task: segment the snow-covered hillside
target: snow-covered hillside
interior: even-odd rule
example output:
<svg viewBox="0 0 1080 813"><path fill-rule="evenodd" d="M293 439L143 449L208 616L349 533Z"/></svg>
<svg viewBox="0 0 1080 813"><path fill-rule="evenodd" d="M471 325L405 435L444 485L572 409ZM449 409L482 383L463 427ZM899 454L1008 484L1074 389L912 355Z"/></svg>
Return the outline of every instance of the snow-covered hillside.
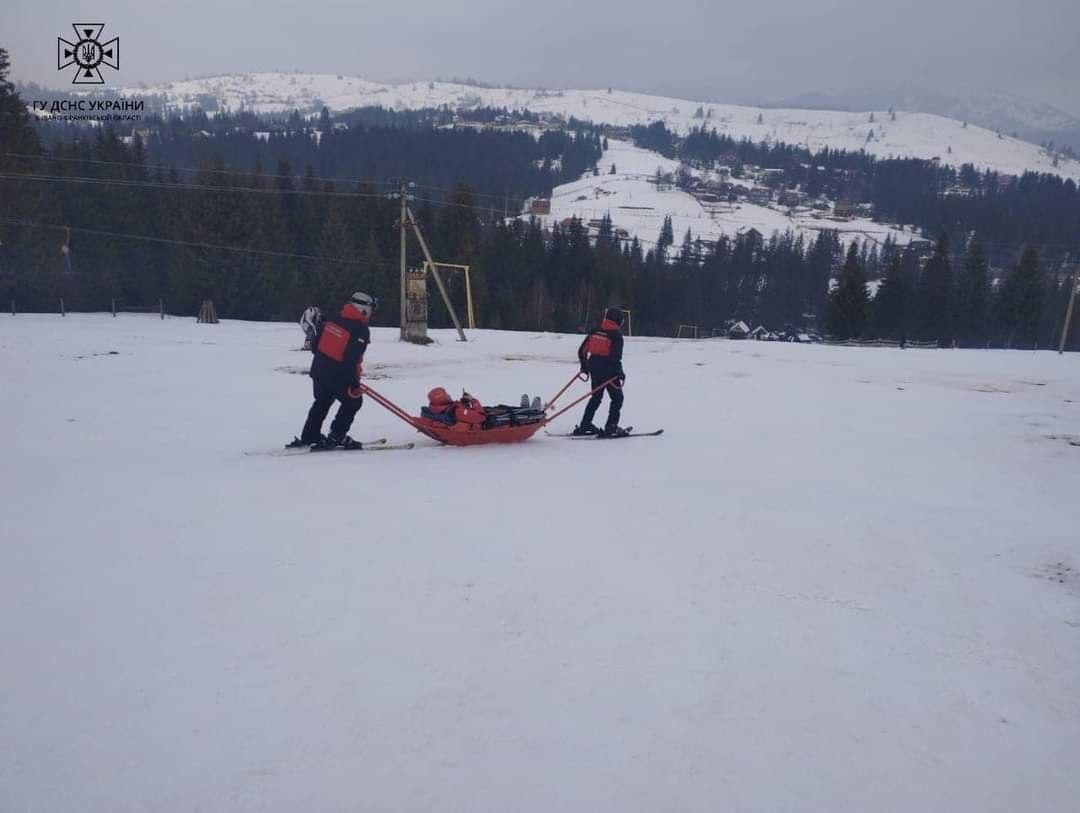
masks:
<svg viewBox="0 0 1080 813"><path fill-rule="evenodd" d="M369 402L357 418L356 436L417 439L412 452L265 456L299 429L311 392L297 326L71 314L0 317L3 527L0 553L0 810L592 810L1067 811L1080 799L1080 503L1077 499L1080 373L1075 355L992 351L921 351L633 338L626 342L626 424L668 427L662 438L579 442L540 435L518 447L440 448ZM574 373L578 336L477 331L468 344L403 345L376 329L367 367L379 389L414 410L430 387L467 388L489 402L553 393Z"/></svg>
<svg viewBox="0 0 1080 813"><path fill-rule="evenodd" d="M1064 147L1080 130L1080 119L1054 106L1013 93L997 90L970 88L954 95L932 91L916 85L903 85L837 94L817 93L805 94L780 102L778 106L819 109L874 110L890 107L912 111L932 113L1008 133L1018 132L1021 138L1038 143L1051 139ZM1080 149L1080 144L1074 144L1074 148Z"/></svg>
<svg viewBox="0 0 1080 813"><path fill-rule="evenodd" d="M124 90L131 95L158 95L174 108L185 109L201 103L201 97L212 96L223 109L277 112L292 110L315 111L325 105L335 111L377 104L394 110L446 106L456 109L488 106L524 109L622 126L662 120L679 133L703 125L737 138L778 141L809 147L867 151L878 156L936 157L952 165L967 163L1015 175L1031 169L1080 179L1080 162L1063 159L1055 169L1052 157L1035 145L933 114L897 112L894 121L886 110L873 111L874 122L870 123L870 111L856 113L797 109L772 109L700 102L621 91L589 90L548 91L531 89L487 88L441 82L388 85L340 75L256 73L220 76Z"/></svg>
<svg viewBox="0 0 1080 813"><path fill-rule="evenodd" d="M851 239L868 240L880 244L891 234L895 242L903 246L918 236L911 230L902 231L866 218L837 220L807 207L792 210L778 206L757 205L744 201L733 203L704 203L689 193L673 187L659 187L655 180L656 173L675 173L679 164L653 151L639 148L629 143L611 139L599 163L600 175L587 174L579 180L554 188L550 201L550 215L538 218L547 225L575 216L587 223L609 216L614 227L648 242L657 240L665 217L670 214L677 248L688 228L694 238L713 241L723 234L730 237L754 227L767 239L775 232L791 231L812 240L823 229L837 230L844 243ZM616 174L609 174L610 166L615 166Z"/></svg>

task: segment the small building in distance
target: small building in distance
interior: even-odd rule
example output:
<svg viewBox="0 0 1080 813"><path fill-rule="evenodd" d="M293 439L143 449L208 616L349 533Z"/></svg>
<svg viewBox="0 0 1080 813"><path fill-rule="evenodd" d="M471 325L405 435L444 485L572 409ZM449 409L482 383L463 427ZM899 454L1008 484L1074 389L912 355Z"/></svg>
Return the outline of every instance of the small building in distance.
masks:
<svg viewBox="0 0 1080 813"><path fill-rule="evenodd" d="M525 212L530 215L539 216L543 216L550 215L551 209L550 198L534 197L530 197L525 200L524 205Z"/></svg>
<svg viewBox="0 0 1080 813"><path fill-rule="evenodd" d="M764 206L772 202L772 191L764 187L753 187L748 191L747 200L752 204Z"/></svg>
<svg viewBox="0 0 1080 813"><path fill-rule="evenodd" d="M833 207L833 216L840 219L850 219L854 214L854 207L851 201L847 200L838 200Z"/></svg>

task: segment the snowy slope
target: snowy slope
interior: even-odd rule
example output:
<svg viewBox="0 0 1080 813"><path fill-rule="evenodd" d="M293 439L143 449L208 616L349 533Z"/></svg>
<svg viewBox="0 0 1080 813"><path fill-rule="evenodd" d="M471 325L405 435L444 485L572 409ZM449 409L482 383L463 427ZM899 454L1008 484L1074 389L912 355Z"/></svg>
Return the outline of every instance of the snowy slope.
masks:
<svg viewBox="0 0 1080 813"><path fill-rule="evenodd" d="M1073 809L1080 792L1080 599L1077 484L1080 389L1078 358L1047 353L876 350L711 341L627 340L627 423L669 428L661 439L602 442L538 437L519 447L439 449L369 402L357 420L358 437L417 438L417 450L377 455L245 456L244 450L269 450L298 430L311 393L296 325L221 323L136 316L0 317L1 418L7 436L0 479L4 502L0 577L0 810L604 810L1057 811ZM477 332L473 342L404 347L377 329L367 365L384 393L414 409L430 386L465 387L492 402L529 393L553 394L573 372L577 336Z"/></svg>
<svg viewBox="0 0 1080 813"><path fill-rule="evenodd" d="M1019 132L1022 138L1040 143L1056 135L1060 145L1062 136L1080 130L1080 119L1054 106L1018 94L997 90L969 88L954 95L932 91L909 84L862 91L831 94L827 93L805 94L777 103L783 107L822 109L873 110L891 107L911 111L931 113L976 124L983 127L1008 133Z"/></svg>
<svg viewBox="0 0 1080 813"><path fill-rule="evenodd" d="M895 242L904 245L917 236L913 231L901 231L865 218L838 221L805 209L792 216L782 207L768 207L745 202L704 205L692 195L673 187L659 189L653 181L656 172L674 173L679 164L653 151L639 148L629 143L609 138L608 146L598 164L601 174L594 176L588 173L579 180L555 187L551 195L551 215L538 218L547 225L574 216L586 222L609 216L615 228L623 228L631 235L648 242L657 240L665 217L671 215L677 250L688 228L695 238L712 241L723 235L733 236L754 227L767 239L775 232L791 231L812 240L820 230L831 229L839 232L842 240L858 239L881 243L891 234ZM616 169L615 175L607 174L612 164Z"/></svg>
<svg viewBox="0 0 1080 813"><path fill-rule="evenodd" d="M1031 169L1080 179L1080 162L1062 159L1058 168L1053 168L1052 158L1035 145L937 115L899 112L893 122L885 110L874 111L875 123L869 123L870 111L857 113L795 109L771 109L700 102L621 91L587 90L548 91L531 89L485 88L442 82L425 82L395 85L380 84L353 77L312 74L257 73L229 75L125 90L125 94L161 96L171 107L183 109L198 104L200 95L212 95L224 109L280 112L294 109L317 110L324 104L334 111L376 104L396 110L446 106L456 109L490 106L522 109L624 126L662 120L679 133L703 124L734 137L787 142L816 150L824 147L852 150L864 149L879 156L939 157L943 162L955 165L967 163L1015 175ZM705 118L695 118L699 106ZM866 141L871 130L875 140Z"/></svg>

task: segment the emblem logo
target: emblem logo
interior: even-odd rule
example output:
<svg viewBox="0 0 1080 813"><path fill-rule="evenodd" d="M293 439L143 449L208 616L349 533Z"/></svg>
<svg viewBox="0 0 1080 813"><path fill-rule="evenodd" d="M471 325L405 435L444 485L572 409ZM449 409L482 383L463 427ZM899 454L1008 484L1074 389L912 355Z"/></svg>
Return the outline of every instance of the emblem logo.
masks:
<svg viewBox="0 0 1080 813"><path fill-rule="evenodd" d="M70 42L59 36L57 44L58 70L62 70L72 65L77 66L72 84L105 84L100 69L102 65L115 69L119 69L119 38L115 37L107 42L103 43L99 39L106 24L100 23L74 23L73 28L76 34L76 42Z"/></svg>

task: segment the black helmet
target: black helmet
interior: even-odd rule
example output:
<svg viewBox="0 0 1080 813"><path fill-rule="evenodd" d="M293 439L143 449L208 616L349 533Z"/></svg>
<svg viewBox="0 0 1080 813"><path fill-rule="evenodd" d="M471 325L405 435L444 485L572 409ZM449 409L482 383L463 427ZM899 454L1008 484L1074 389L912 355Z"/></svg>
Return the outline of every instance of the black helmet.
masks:
<svg viewBox="0 0 1080 813"><path fill-rule="evenodd" d="M622 309L614 307L608 307L605 313L605 318L612 321L621 326L624 319L624 314Z"/></svg>

